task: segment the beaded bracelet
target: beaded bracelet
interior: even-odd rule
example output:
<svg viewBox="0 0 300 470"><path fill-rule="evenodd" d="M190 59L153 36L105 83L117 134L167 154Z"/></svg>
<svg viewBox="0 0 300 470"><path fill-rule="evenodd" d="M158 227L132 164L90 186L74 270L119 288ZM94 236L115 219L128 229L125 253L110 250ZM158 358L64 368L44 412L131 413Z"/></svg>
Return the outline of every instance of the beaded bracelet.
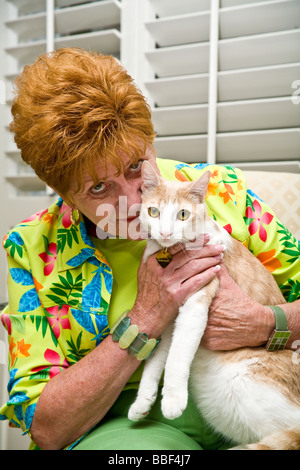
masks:
<svg viewBox="0 0 300 470"><path fill-rule="evenodd" d="M131 320L127 315L130 311L126 311L111 328L110 333L114 342L118 342L120 349L127 349L127 351L130 356L134 356L140 361L148 359L155 349L159 343L160 339L157 340L154 338L149 339L146 333L140 333L137 325L131 324Z"/></svg>

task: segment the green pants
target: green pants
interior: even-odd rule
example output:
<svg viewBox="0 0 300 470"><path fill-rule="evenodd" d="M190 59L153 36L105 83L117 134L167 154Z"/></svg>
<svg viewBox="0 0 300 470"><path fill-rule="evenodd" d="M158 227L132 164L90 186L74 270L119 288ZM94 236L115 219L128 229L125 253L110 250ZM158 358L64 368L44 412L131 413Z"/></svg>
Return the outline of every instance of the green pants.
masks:
<svg viewBox="0 0 300 470"><path fill-rule="evenodd" d="M144 420L136 423L130 421L127 417L128 409L133 402L136 396L136 390L128 390L123 392L109 412L99 425L90 432L73 450L204 450L215 450L227 449L235 444L226 442L224 438L215 432L206 424L193 403L189 403L187 408L180 417L174 420L168 420L162 415L160 403L161 397L157 399L150 412Z"/></svg>

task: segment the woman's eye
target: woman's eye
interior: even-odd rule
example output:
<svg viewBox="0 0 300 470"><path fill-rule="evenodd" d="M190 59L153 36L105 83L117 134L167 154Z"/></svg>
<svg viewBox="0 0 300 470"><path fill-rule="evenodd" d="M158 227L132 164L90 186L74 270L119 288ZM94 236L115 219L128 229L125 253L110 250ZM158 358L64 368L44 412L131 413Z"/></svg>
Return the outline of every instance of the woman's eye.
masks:
<svg viewBox="0 0 300 470"><path fill-rule="evenodd" d="M188 210L182 209L184 210L180 210L177 215L177 218L182 221L186 220L190 215L190 212Z"/></svg>
<svg viewBox="0 0 300 470"><path fill-rule="evenodd" d="M133 164L130 166L130 170L136 172L134 171L139 171L141 168L143 161L144 160L139 160L137 163Z"/></svg>
<svg viewBox="0 0 300 470"><path fill-rule="evenodd" d="M100 183L96 185L90 189L90 192L95 195L96 195L103 192L105 189L105 185L104 183Z"/></svg>
<svg viewBox="0 0 300 470"><path fill-rule="evenodd" d="M154 207L149 207L148 210L149 217L150 216L154 218L157 218L160 214L160 212L158 208Z"/></svg>

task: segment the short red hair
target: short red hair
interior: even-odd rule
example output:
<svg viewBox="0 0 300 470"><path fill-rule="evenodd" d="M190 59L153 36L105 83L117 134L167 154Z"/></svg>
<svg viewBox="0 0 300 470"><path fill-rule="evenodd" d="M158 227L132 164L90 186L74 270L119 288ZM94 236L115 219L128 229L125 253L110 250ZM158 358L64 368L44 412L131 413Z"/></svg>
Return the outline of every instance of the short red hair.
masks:
<svg viewBox="0 0 300 470"><path fill-rule="evenodd" d="M83 182L83 177L85 170L92 178L95 174L95 168L101 159L105 168L108 161L122 171L122 161L117 151L125 151L132 161L136 161L147 146L152 144L155 136L149 107L144 97L125 70L115 58L76 48L59 50L40 56L34 64L26 66L16 81L16 95L12 107L13 120L10 127L15 136L15 141L21 152L22 159L32 167L40 178L63 195L67 195L72 183L77 180L79 189Z"/></svg>

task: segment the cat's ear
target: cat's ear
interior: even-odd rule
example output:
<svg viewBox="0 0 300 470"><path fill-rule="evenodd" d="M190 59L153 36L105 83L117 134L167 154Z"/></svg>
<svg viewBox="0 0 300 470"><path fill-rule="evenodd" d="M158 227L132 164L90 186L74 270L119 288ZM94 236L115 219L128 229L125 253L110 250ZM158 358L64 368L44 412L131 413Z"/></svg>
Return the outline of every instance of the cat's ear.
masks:
<svg viewBox="0 0 300 470"><path fill-rule="evenodd" d="M142 186L142 191L154 189L160 182L160 176L155 170L150 163L147 160L143 162L141 170L142 174L142 182L143 180Z"/></svg>
<svg viewBox="0 0 300 470"><path fill-rule="evenodd" d="M189 187L189 192L194 195L198 198L199 202L203 203L204 201L208 186L211 174L209 170L208 170L199 178L191 184L190 189Z"/></svg>

